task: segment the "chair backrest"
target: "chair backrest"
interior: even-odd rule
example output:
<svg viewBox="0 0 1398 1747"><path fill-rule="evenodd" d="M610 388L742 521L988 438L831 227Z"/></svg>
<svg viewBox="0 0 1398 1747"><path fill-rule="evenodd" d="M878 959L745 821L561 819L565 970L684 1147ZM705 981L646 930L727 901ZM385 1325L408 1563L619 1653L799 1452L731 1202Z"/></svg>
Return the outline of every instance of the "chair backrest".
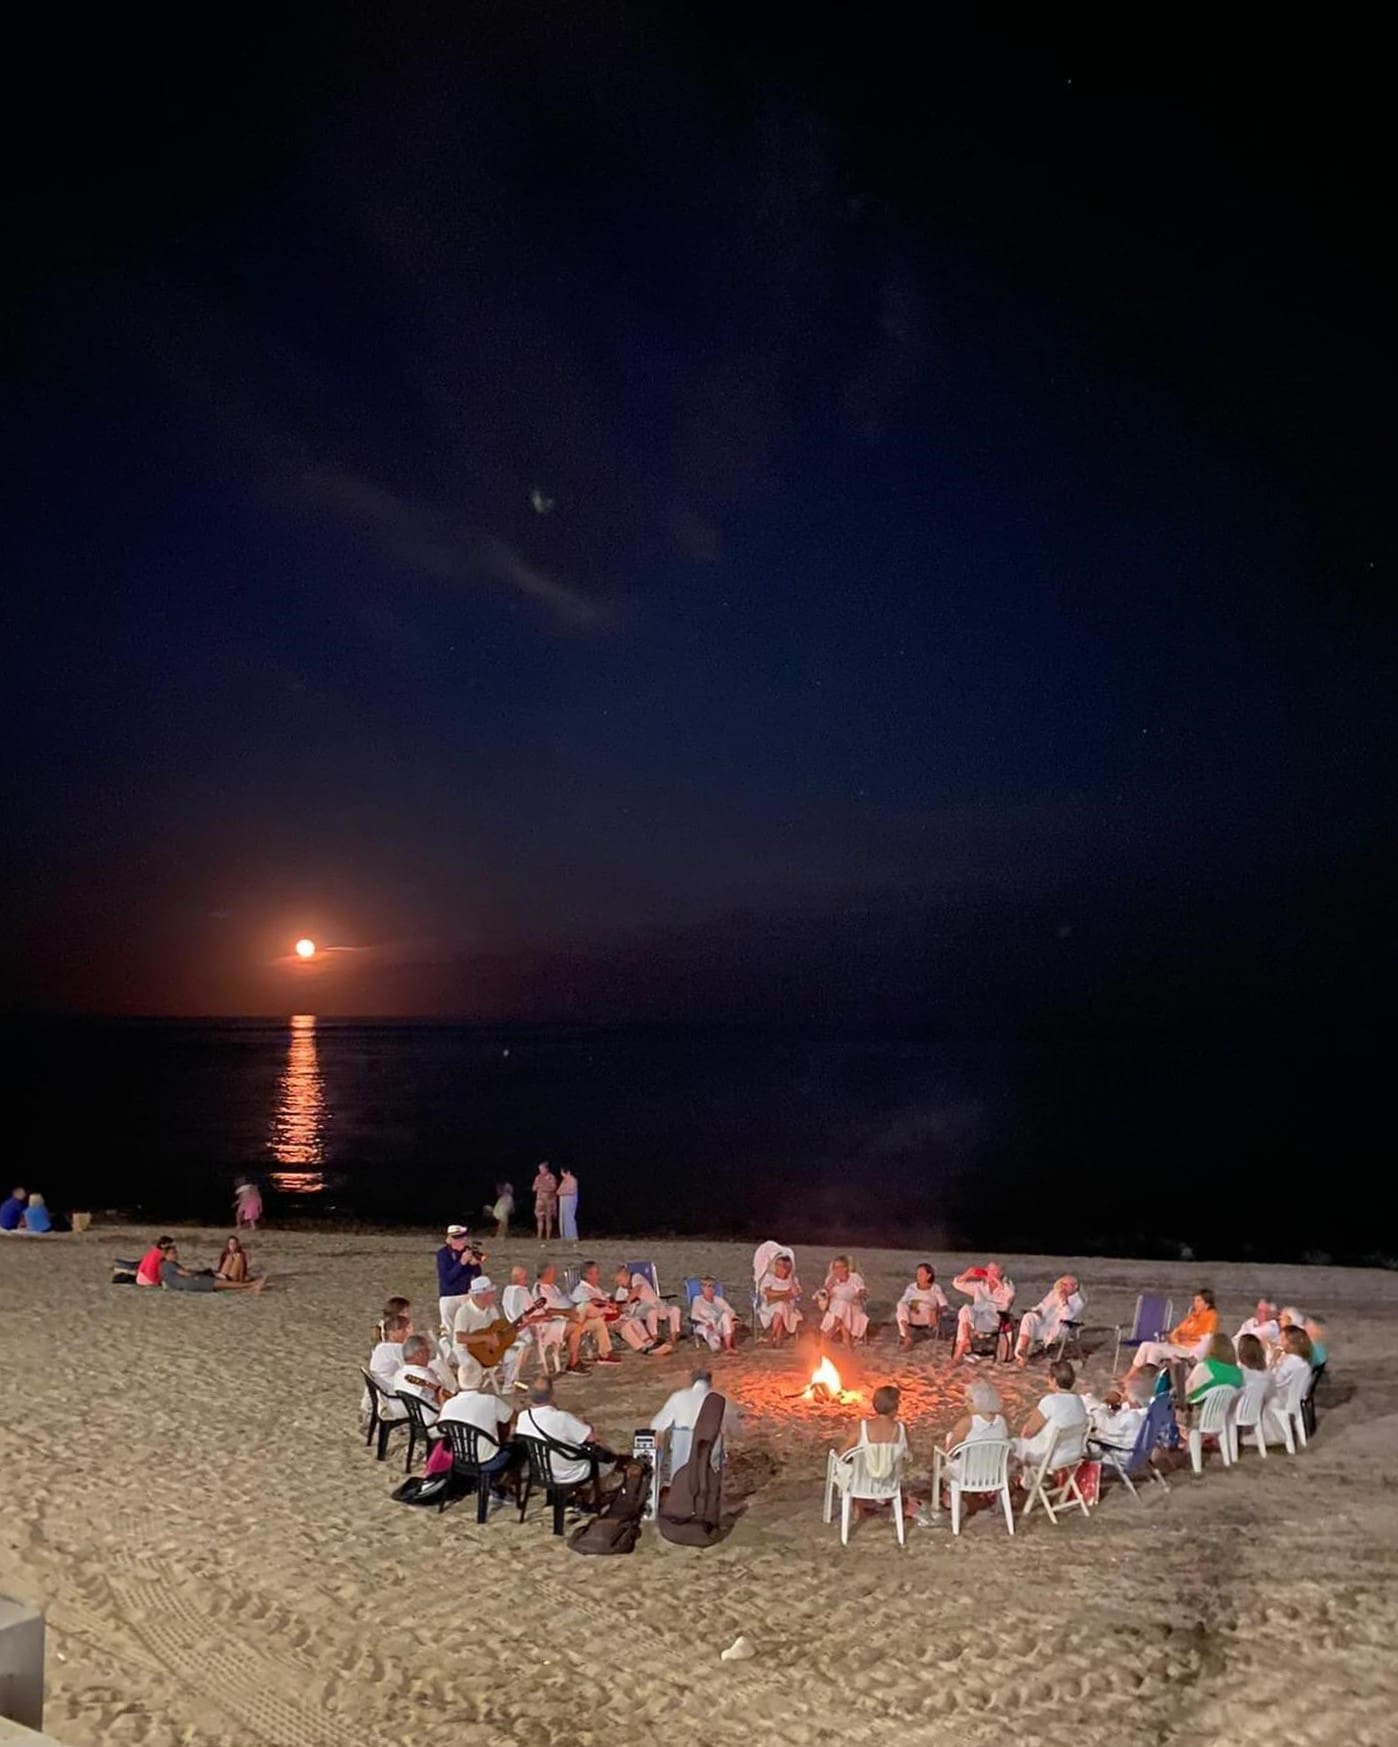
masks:
<svg viewBox="0 0 1398 1747"><path fill-rule="evenodd" d="M1300 1414L1303 1404L1311 1394L1314 1388L1314 1371L1304 1372L1298 1369L1294 1376L1287 1382L1278 1394L1278 1404L1284 1412L1294 1416Z"/></svg>
<svg viewBox="0 0 1398 1747"><path fill-rule="evenodd" d="M1267 1371L1256 1371L1244 1368L1243 1373L1244 1382L1239 1397L1236 1412L1236 1423L1241 1427L1250 1427L1256 1425L1262 1415L1271 1386L1271 1380Z"/></svg>
<svg viewBox="0 0 1398 1747"><path fill-rule="evenodd" d="M444 1430L449 1441L454 1463L458 1468L473 1469L491 1460L500 1452L502 1445L491 1434L472 1424L454 1419L439 1422L439 1429Z"/></svg>
<svg viewBox="0 0 1398 1747"><path fill-rule="evenodd" d="M1132 1342L1156 1341L1168 1334L1172 1325L1173 1303L1166 1295L1157 1293L1146 1293L1138 1296L1131 1336Z"/></svg>
<svg viewBox="0 0 1398 1747"><path fill-rule="evenodd" d="M385 1390L379 1382L367 1368L361 1367L361 1375L370 1394L371 1401L376 1412L380 1403L389 1392Z"/></svg>
<svg viewBox="0 0 1398 1747"><path fill-rule="evenodd" d="M654 1261L636 1261L624 1262L629 1278L639 1274L648 1279L654 1291L659 1295L658 1273Z"/></svg>
<svg viewBox="0 0 1398 1747"><path fill-rule="evenodd" d="M694 1299L700 1294L703 1282L700 1277L686 1277L684 1281L684 1289L687 1304L692 1305ZM724 1287L721 1282L715 1282L715 1297L725 1297Z"/></svg>
<svg viewBox="0 0 1398 1747"><path fill-rule="evenodd" d="M958 1484L963 1491L998 1491L1007 1483L1008 1463L1012 1447L1008 1439L981 1439L965 1441L951 1452L951 1458L959 1463L956 1475Z"/></svg>
<svg viewBox="0 0 1398 1747"><path fill-rule="evenodd" d="M1167 1393L1154 1395L1139 1429L1127 1465L1128 1472L1133 1474L1144 1469L1148 1465L1153 1451L1159 1446L1174 1447L1178 1437L1171 1396Z"/></svg>
<svg viewBox="0 0 1398 1747"><path fill-rule="evenodd" d="M586 1452L536 1436L517 1433L515 1440L524 1450L535 1483L548 1487L564 1484L556 1478L552 1464L554 1456L558 1455L566 1460L587 1460Z"/></svg>
<svg viewBox="0 0 1398 1747"><path fill-rule="evenodd" d="M428 1405L418 1396L410 1392L401 1390L396 1392L396 1398L404 1407L408 1418L414 1426L425 1431L436 1422L427 1420L426 1413L430 1410Z"/></svg>
<svg viewBox="0 0 1398 1747"><path fill-rule="evenodd" d="M848 1489L852 1497L867 1499L891 1497L900 1490L902 1473L901 1446L896 1442L856 1446L845 1460L850 1464L851 1476Z"/></svg>
<svg viewBox="0 0 1398 1747"><path fill-rule="evenodd" d="M1200 1434L1217 1436L1224 1430L1234 1403L1241 1392L1238 1388L1226 1385L1219 1385L1207 1391L1199 1401L1200 1410L1196 1428Z"/></svg>

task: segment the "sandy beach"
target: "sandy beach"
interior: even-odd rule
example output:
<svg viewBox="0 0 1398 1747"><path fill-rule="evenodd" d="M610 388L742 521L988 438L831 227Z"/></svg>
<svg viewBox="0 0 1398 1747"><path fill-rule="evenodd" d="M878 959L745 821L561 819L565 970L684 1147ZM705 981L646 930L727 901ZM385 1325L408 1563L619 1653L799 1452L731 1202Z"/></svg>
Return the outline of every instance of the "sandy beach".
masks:
<svg viewBox="0 0 1398 1747"><path fill-rule="evenodd" d="M1213 1284L1229 1332L1263 1289L1328 1316L1332 1366L1318 1437L1304 1454L1177 1474L1140 1506L1114 1488L1090 1520L1033 1518L1013 1542L989 1512L953 1540L949 1528L912 1528L901 1552L886 1520L860 1526L846 1550L820 1517L825 1449L848 1434L853 1415L795 1401L812 1353L744 1348L716 1362L716 1381L744 1410L726 1489L739 1514L725 1543L703 1553L666 1544L650 1529L629 1558L582 1560L551 1536L541 1504L476 1525L469 1505L440 1516L390 1502L403 1458L380 1465L356 1434L359 1372L382 1299L403 1292L430 1323L435 1300L432 1234L259 1234L254 1258L277 1282L269 1294L196 1297L112 1287L109 1262L154 1234L101 1226L80 1237L0 1242L0 1315L5 1331L0 1589L45 1609L48 1625L48 1729L63 1742L246 1747L388 1747L445 1739L576 1744L664 1739L668 1747L1006 1741L1128 1747L1176 1740L1376 1744L1393 1739L1398 1633L1398 1276L1371 1271L1004 1256L1026 1308L1068 1267L1082 1275L1093 1324L1127 1319L1142 1288ZM900 1382L919 1480L957 1408L968 1371L950 1374L946 1345L900 1354L888 1327L841 1369L853 1388ZM560 1382L560 1401L621 1446L688 1373L693 1351L637 1359ZM666 1287L703 1268L747 1288L750 1245L608 1241L557 1257L653 1255ZM856 1256L882 1321L919 1255L872 1250ZM1042 1371L980 1366L1005 1392L1012 1424L1042 1391ZM540 1257L532 1239L491 1246L491 1274ZM180 1231L185 1260L210 1261L223 1233ZM753 1660L725 1665L718 1652L741 1632L756 1646ZM1110 1336L1085 1367L1090 1382L1104 1382L1112 1354ZM809 1292L825 1258L808 1249L797 1256ZM944 1283L969 1258L933 1254Z"/></svg>

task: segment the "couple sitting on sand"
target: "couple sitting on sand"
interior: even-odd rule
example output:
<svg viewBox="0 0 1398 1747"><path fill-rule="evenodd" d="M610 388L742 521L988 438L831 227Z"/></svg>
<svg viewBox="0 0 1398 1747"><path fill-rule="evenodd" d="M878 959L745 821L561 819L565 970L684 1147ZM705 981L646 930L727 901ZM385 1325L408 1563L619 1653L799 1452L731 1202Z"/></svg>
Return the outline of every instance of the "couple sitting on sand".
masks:
<svg viewBox="0 0 1398 1747"><path fill-rule="evenodd" d="M237 1237L229 1237L215 1270L189 1270L180 1263L177 1246L173 1238L163 1235L140 1259L136 1272L137 1287L161 1287L167 1290L194 1292L241 1290L261 1292L269 1283L266 1277L250 1278L248 1256Z"/></svg>

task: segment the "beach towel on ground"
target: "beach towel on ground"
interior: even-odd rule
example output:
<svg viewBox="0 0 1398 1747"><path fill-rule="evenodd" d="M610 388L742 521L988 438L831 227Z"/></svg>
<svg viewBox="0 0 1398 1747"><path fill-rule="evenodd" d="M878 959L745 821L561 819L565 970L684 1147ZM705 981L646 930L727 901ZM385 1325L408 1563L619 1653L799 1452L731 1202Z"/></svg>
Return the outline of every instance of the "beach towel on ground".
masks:
<svg viewBox="0 0 1398 1747"><path fill-rule="evenodd" d="M715 1449L722 1434L726 1398L712 1390L705 1397L692 1433L688 1458L677 1471L661 1497L657 1521L661 1535L677 1544L705 1547L715 1544L721 1537L722 1470L714 1462Z"/></svg>

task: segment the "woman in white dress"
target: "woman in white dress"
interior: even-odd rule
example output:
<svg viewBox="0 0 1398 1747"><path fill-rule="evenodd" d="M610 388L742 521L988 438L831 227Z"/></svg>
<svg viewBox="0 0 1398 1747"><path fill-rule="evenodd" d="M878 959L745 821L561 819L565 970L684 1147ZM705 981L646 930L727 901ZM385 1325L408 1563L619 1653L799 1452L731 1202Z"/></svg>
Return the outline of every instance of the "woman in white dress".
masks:
<svg viewBox="0 0 1398 1747"><path fill-rule="evenodd" d="M870 1322L864 1307L867 1297L867 1286L862 1276L852 1269L849 1257L841 1255L834 1258L822 1289L816 1295L816 1301L824 1313L820 1327L821 1333L851 1344L864 1338Z"/></svg>
<svg viewBox="0 0 1398 1747"><path fill-rule="evenodd" d="M794 1257L789 1250L782 1249L775 1252L756 1280L758 1318L772 1345L777 1346L796 1333L802 1318L799 1302L801 1287L794 1269Z"/></svg>

